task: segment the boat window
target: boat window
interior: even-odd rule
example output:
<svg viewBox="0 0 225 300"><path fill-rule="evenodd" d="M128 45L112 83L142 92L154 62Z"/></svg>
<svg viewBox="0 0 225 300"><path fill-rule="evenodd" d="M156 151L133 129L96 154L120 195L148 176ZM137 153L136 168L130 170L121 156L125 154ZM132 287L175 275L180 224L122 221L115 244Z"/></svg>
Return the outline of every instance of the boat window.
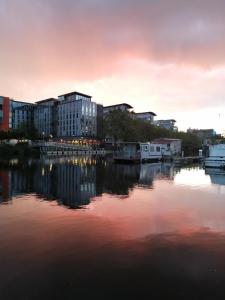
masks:
<svg viewBox="0 0 225 300"><path fill-rule="evenodd" d="M160 147L158 145L156 148L157 153L158 152L160 152Z"/></svg>
<svg viewBox="0 0 225 300"><path fill-rule="evenodd" d="M148 151L148 146L145 146L144 149L146 151Z"/></svg>
<svg viewBox="0 0 225 300"><path fill-rule="evenodd" d="M154 150L154 146L151 146L150 149L151 153L152 152L156 151Z"/></svg>

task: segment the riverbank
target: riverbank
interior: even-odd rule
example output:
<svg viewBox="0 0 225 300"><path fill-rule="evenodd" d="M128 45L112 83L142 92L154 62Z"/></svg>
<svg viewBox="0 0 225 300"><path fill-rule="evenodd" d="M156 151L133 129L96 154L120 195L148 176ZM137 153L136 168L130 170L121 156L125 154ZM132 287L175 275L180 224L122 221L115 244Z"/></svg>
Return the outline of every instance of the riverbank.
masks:
<svg viewBox="0 0 225 300"><path fill-rule="evenodd" d="M3 158L22 157L34 157L32 156L38 157L40 152L39 151L39 150L31 148L27 143L21 143L16 145L0 144L0 157Z"/></svg>

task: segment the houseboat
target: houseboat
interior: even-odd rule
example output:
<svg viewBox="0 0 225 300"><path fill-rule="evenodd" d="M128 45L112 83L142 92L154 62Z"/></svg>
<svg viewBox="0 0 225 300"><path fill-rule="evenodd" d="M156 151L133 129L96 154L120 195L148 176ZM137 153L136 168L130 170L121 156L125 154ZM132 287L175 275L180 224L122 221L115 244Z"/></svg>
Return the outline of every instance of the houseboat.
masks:
<svg viewBox="0 0 225 300"><path fill-rule="evenodd" d="M218 168L225 169L225 144L216 144L218 145L213 145L209 146L209 150L206 158L205 159L204 164L205 168Z"/></svg>
<svg viewBox="0 0 225 300"><path fill-rule="evenodd" d="M162 149L160 144L143 143L127 142L122 142L117 144L117 149L114 154L114 157L113 157L116 162L135 162L160 161L162 158Z"/></svg>

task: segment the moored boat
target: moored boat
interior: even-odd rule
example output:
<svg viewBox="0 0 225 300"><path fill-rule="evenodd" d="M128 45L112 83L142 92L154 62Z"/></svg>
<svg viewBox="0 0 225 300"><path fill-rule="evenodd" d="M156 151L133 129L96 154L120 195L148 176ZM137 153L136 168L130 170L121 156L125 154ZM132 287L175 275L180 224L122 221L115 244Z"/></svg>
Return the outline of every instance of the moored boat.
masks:
<svg viewBox="0 0 225 300"><path fill-rule="evenodd" d="M208 156L205 159L205 160L204 164L205 168L218 168L225 169L225 144L216 144L218 145L213 145L209 146Z"/></svg>

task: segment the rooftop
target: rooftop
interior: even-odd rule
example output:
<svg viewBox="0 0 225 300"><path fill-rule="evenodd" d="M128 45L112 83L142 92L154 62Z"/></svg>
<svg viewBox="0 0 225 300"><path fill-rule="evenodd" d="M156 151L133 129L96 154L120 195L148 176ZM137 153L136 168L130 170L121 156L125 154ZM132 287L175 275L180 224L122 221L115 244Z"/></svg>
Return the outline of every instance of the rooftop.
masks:
<svg viewBox="0 0 225 300"><path fill-rule="evenodd" d="M56 102L59 100L54 98L53 98L50 98L42 100L36 102L36 104L46 103L52 101Z"/></svg>
<svg viewBox="0 0 225 300"><path fill-rule="evenodd" d="M64 94L63 94L57 97L68 96L77 95L86 97L91 98L93 97L76 91L72 92Z"/></svg>
<svg viewBox="0 0 225 300"><path fill-rule="evenodd" d="M158 138L156 139L155 139L151 142L154 144L167 144L174 141L182 141L179 139L165 138Z"/></svg>
<svg viewBox="0 0 225 300"><path fill-rule="evenodd" d="M176 122L176 120L174 119L163 119L159 120L156 120L156 122Z"/></svg>
<svg viewBox="0 0 225 300"><path fill-rule="evenodd" d="M149 111L147 112L143 112L135 113L136 115L141 114L150 114L156 116L158 116L153 112Z"/></svg>
<svg viewBox="0 0 225 300"><path fill-rule="evenodd" d="M122 105L127 107L128 108L132 109L133 107L130 105L126 103L119 103L121 104L117 104L108 106L104 106L104 108L108 108L113 107L122 106Z"/></svg>

